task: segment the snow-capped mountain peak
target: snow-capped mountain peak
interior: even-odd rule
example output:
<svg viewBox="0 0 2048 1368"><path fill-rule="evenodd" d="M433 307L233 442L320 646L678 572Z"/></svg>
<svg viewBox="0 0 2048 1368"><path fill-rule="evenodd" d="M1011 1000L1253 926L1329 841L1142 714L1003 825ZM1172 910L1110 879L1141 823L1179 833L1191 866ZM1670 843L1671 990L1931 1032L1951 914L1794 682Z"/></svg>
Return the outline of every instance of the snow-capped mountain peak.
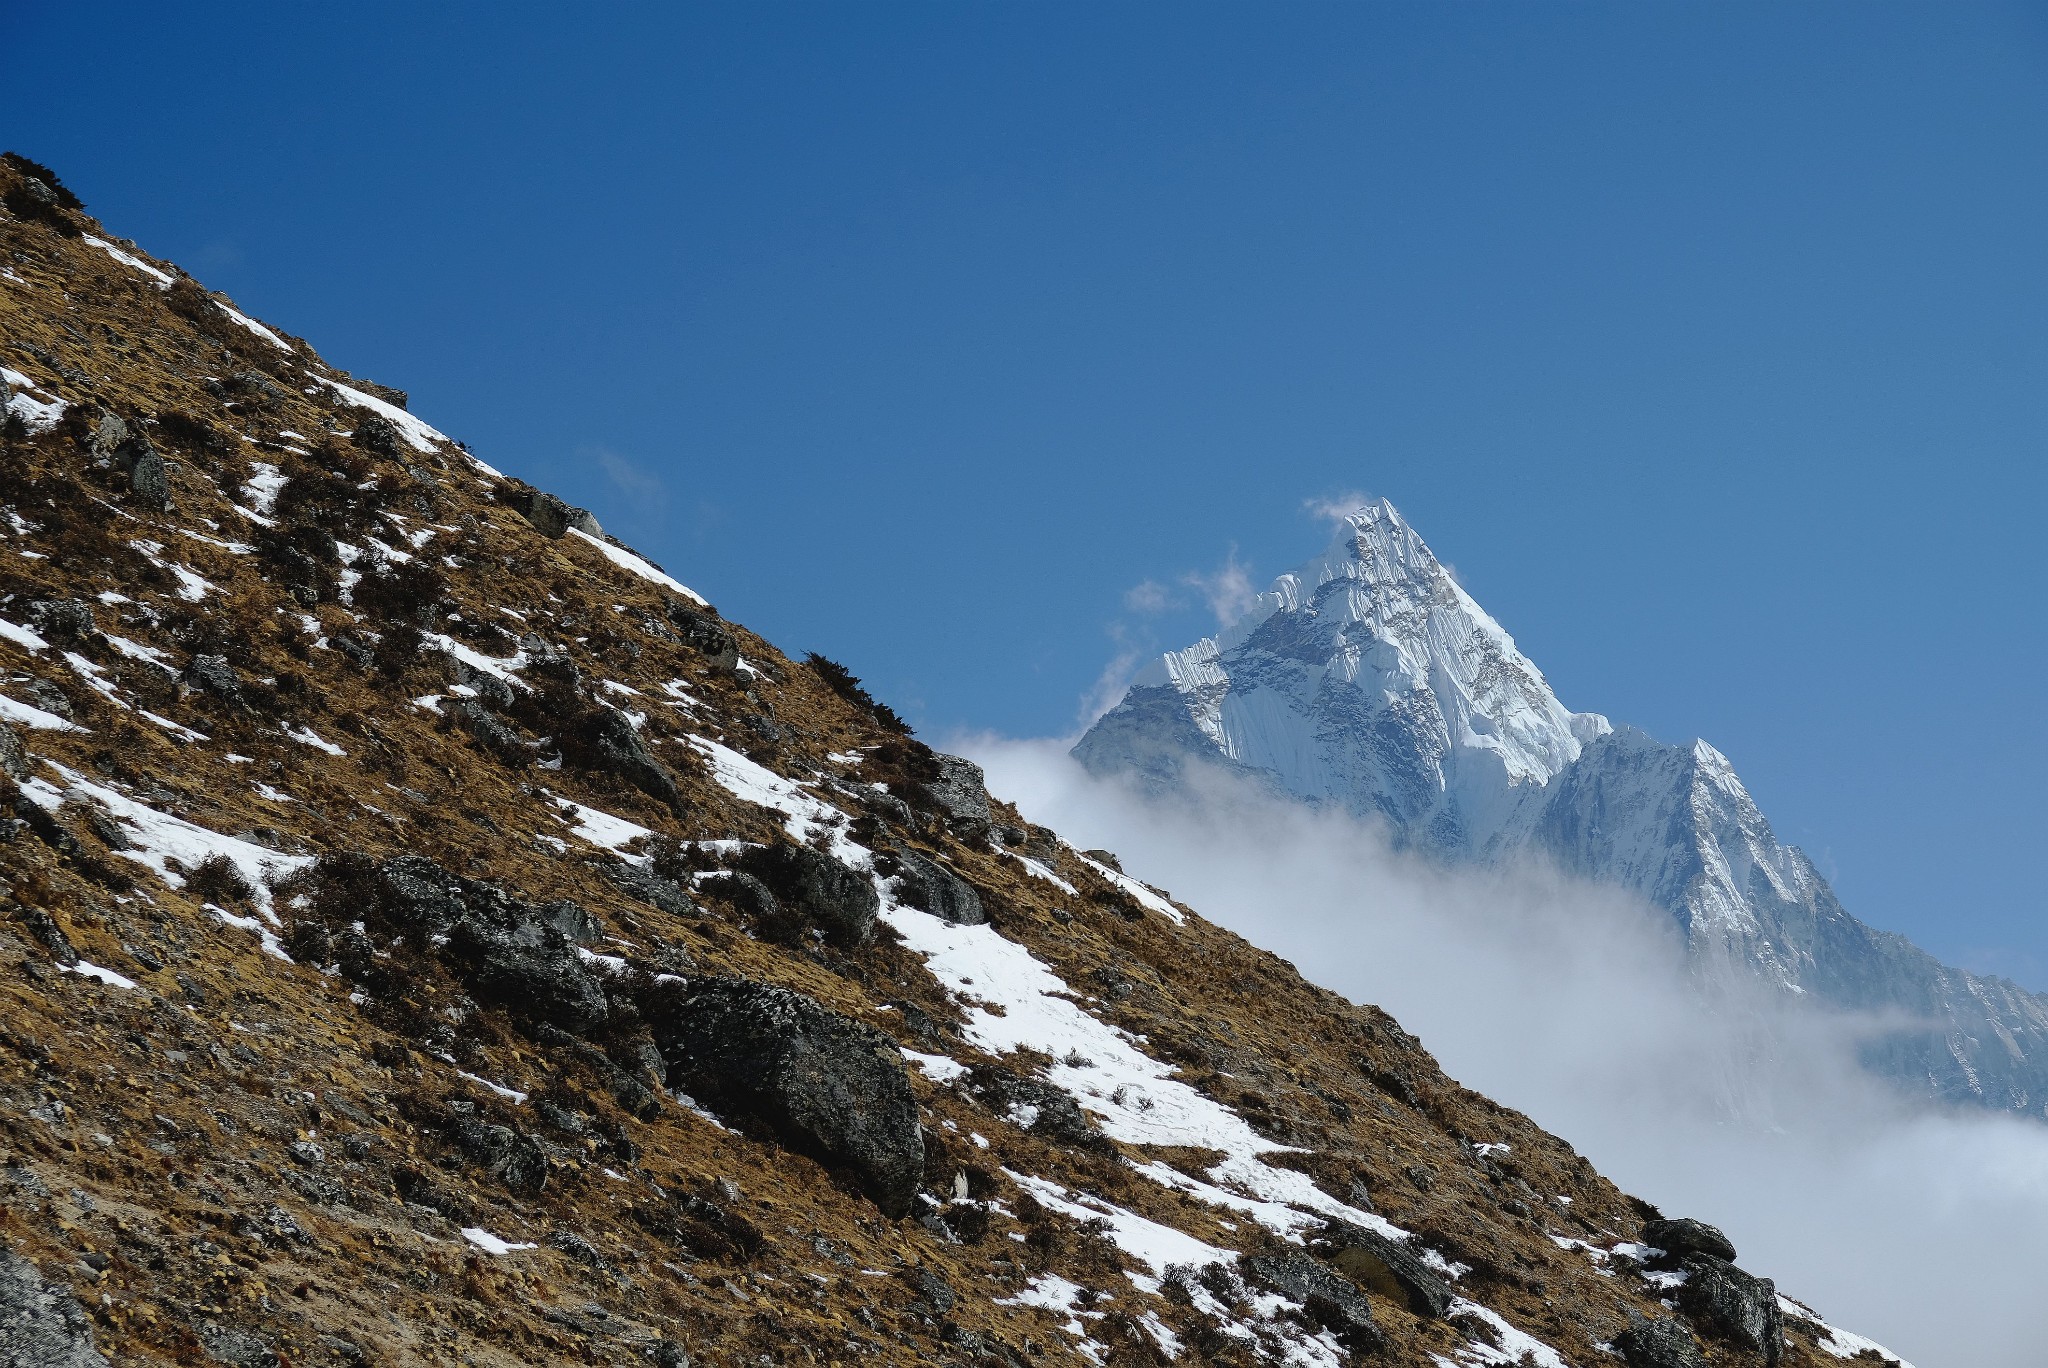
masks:
<svg viewBox="0 0 2048 1368"><path fill-rule="evenodd" d="M1218 635L1162 657L1136 679L1133 696L1166 690L1220 759L1269 777L1287 791L1388 817L1399 831L1414 830L1430 843L1456 848L1503 817L1517 789L1545 784L1578 757L1582 743L1607 729L1604 718L1573 716L1503 628L1471 598L1389 501L1381 499L1344 516L1325 551L1278 578L1241 619ZM1082 758L1113 767L1125 759L1099 744Z"/></svg>
<svg viewBox="0 0 2048 1368"><path fill-rule="evenodd" d="M1900 938L1875 931L1850 917L1803 853L1780 842L1725 755L1703 740L1672 746L1597 714L1569 712L1505 630L1477 604L1390 503L1380 499L1344 516L1326 550L1280 578L1227 630L1158 659L1076 745L1074 754L1093 771L1130 773L1158 789L1176 786L1190 762L1224 767L1300 799L1384 820L1397 841L1459 860L1497 860L1534 853L1584 877L1632 890L1672 915L1704 976L1743 975L1808 999L1940 1024L1902 1034L1874 1054L1885 1071L1918 1090L2042 1116L2048 1092L2048 999L1941 965Z"/></svg>

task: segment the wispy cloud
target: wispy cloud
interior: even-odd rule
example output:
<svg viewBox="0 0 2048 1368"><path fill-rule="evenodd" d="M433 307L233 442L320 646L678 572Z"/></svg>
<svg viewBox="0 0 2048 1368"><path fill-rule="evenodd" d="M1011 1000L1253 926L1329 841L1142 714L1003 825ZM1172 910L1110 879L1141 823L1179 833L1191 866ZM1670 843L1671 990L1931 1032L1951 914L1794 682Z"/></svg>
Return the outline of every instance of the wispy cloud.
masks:
<svg viewBox="0 0 2048 1368"><path fill-rule="evenodd" d="M1166 586L1150 578L1126 590L1123 596L1123 603L1126 610L1134 613L1148 615L1158 614L1179 605Z"/></svg>
<svg viewBox="0 0 2048 1368"><path fill-rule="evenodd" d="M1188 572L1181 577L1182 583L1198 591L1203 597L1220 627L1227 627L1250 609L1256 596L1248 565L1239 560L1236 546L1232 544L1222 565L1210 572Z"/></svg>
<svg viewBox="0 0 2048 1368"><path fill-rule="evenodd" d="M604 473L610 484L627 500L642 512L664 506L667 499L667 485L660 475L637 464L622 454L601 445L591 444L579 448L578 454L581 459L595 463Z"/></svg>
<svg viewBox="0 0 2048 1368"><path fill-rule="evenodd" d="M1376 500L1375 497L1366 491L1354 489L1316 496L1303 500L1303 510L1318 521L1334 524Z"/></svg>

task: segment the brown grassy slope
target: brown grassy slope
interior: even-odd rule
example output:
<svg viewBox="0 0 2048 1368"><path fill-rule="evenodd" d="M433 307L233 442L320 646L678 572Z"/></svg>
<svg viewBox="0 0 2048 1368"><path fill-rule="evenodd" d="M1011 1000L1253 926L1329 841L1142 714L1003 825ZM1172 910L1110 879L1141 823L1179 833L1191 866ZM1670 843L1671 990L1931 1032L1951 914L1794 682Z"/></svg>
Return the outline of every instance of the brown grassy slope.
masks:
<svg viewBox="0 0 2048 1368"><path fill-rule="evenodd" d="M18 826L0 852L16 916L0 926L0 1236L80 1294L109 1357L134 1364L233 1358L249 1333L289 1363L638 1363L663 1338L709 1363L1086 1362L1047 1312L995 1304L1046 1270L1111 1294L1096 1332L1115 1363L1161 1361L1150 1339L1117 1316L1146 1309L1201 1346L1205 1325L1182 1305L1134 1294L1113 1247L1021 1195L1004 1168L1086 1190L1225 1247L1257 1249L1265 1236L1131 1174L1126 1157L1200 1170L1202 1155L1058 1146L915 1074L929 1140L927 1187L948 1196L958 1175L1000 1207L958 1244L912 1220L888 1221L827 1167L665 1101L643 1121L614 1096L633 1041L546 1045L397 947L389 989L356 1002L347 979L264 954L258 940L110 847L87 804L71 804L53 837ZM61 692L81 730L24 733L34 754L204 827L309 856L427 854L450 870L588 907L645 967L747 976L791 986L920 1050L989 1064L958 1038L959 1009L914 955L886 935L861 950L775 936L713 898L702 917L674 917L618 892L558 804L567 797L680 839L778 840L780 820L711 782L683 738L702 734L820 786L911 776L919 751L745 628L727 624L752 672L722 668L677 638L664 589L615 568L586 542L542 536L457 451L365 447L363 413L305 377L336 373L295 338L280 348L237 324L173 267L170 290L75 234L101 228L72 212L34 221L0 215L0 360L72 406L53 431L11 438L0 458L0 500L19 520L0 551L0 616L17 623L32 599L92 600L99 630L160 652L161 665L92 639L71 648L123 702L106 698L62 652L0 641L1 692L27 703ZM1347 1003L1197 915L1175 926L1067 857L1071 898L1000 851L923 822L913 839L977 886L996 923L1203 1089L1299 1152L1287 1158L1337 1196L1361 1182L1382 1213L1466 1265L1461 1290L1586 1365L1633 1311L1664 1315L1640 1279L1606 1275L1551 1235L1613 1243L1638 1231L1643 1212L1559 1139L1456 1084L1383 1012ZM449 693L450 665L400 628L408 616L496 657L531 630L568 654L587 681L614 680L682 792L673 810L601 769L509 767L417 696ZM422 530L431 585L372 574L384 612L341 601L332 564L295 600L281 559L241 551L265 530L242 512L258 460L325 494L339 524L393 543ZM551 1164L545 1187L521 1194L462 1160L446 1136L451 1101L537 1136ZM103 411L136 423L169 460L170 509L153 511L89 451ZM1373 1297L1394 1364L1457 1352L1471 1332ZM677 1221L679 1196L702 1195L759 1233L758 1250ZM132 992L57 969L36 916L51 919L83 958L135 980ZM239 701L220 699L180 678L198 655L223 655L242 681ZM460 1238L467 1224L541 1247L493 1258ZM535 1124L541 1095L582 1119L582 1133ZM384 634L366 666L332 644ZM536 1095L517 1107L464 1072ZM1787 1362L1823 1361L1796 1327ZM943 1307L913 1270L939 1277L958 1298ZM401 1197L423 1173L440 1210ZM215 886L214 901L250 916L253 900ZM1209 1344L1211 1362L1243 1362L1241 1349ZM194 600L173 566L209 582ZM346 754L292 739L303 727Z"/></svg>

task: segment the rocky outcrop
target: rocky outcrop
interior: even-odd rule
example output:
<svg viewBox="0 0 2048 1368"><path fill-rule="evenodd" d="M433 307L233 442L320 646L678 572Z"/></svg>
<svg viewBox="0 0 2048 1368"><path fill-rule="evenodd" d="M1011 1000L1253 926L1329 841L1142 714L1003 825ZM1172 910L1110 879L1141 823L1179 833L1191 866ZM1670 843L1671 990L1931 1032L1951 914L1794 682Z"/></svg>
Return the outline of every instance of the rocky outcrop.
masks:
<svg viewBox="0 0 2048 1368"><path fill-rule="evenodd" d="M819 925L834 942L851 948L871 941L880 906L879 897L868 875L852 869L821 851L791 843L781 842L745 852L736 863L737 869L758 879L775 897L782 908Z"/></svg>
<svg viewBox="0 0 2048 1368"><path fill-rule="evenodd" d="M1356 1353L1369 1353L1382 1347L1385 1340L1366 1300L1351 1283L1311 1257L1292 1249L1258 1255L1244 1261L1246 1272L1254 1280L1303 1306L1308 1315Z"/></svg>
<svg viewBox="0 0 2048 1368"><path fill-rule="evenodd" d="M1707 1368L1707 1362L1695 1339L1682 1322L1670 1318L1651 1320L1637 1317L1628 1328L1614 1338L1613 1344L1629 1368Z"/></svg>
<svg viewBox="0 0 2048 1368"><path fill-rule="evenodd" d="M948 922L963 925L978 925L988 920L979 895L971 885L947 867L914 851L900 848L893 854L898 864L897 895L904 904L932 914Z"/></svg>
<svg viewBox="0 0 2048 1368"><path fill-rule="evenodd" d="M501 494L501 500L520 513L534 528L550 538L561 539L572 529L601 539L605 533L596 518L586 509L570 505L555 495L534 488L521 481L512 480Z"/></svg>
<svg viewBox="0 0 2048 1368"><path fill-rule="evenodd" d="M1344 1221L1330 1221L1315 1247L1351 1280L1375 1293L1406 1305L1414 1315L1439 1319L1448 1313L1456 1295L1447 1283L1403 1243Z"/></svg>
<svg viewBox="0 0 2048 1368"><path fill-rule="evenodd" d="M1761 1353L1767 1365L1777 1363L1783 1343L1782 1317L1773 1280L1755 1276L1712 1254L1696 1253L1687 1256L1680 1265L1687 1279L1678 1289L1678 1303L1695 1324L1712 1337Z"/></svg>
<svg viewBox="0 0 2048 1368"><path fill-rule="evenodd" d="M1717 1227L1689 1218L1650 1220L1644 1225L1641 1238L1643 1243L1662 1250L1674 1259L1682 1259L1689 1254L1706 1254L1732 1263L1737 1256L1732 1242Z"/></svg>
<svg viewBox="0 0 2048 1368"><path fill-rule="evenodd" d="M70 1290L45 1280L34 1264L9 1250L0 1249L0 1362L15 1368L108 1368L108 1361L98 1352L89 1319Z"/></svg>
<svg viewBox="0 0 2048 1368"><path fill-rule="evenodd" d="M722 977L676 988L646 1009L673 1086L685 1087L718 1110L761 1121L790 1145L855 1175L862 1189L886 1215L900 1216L910 1212L923 1169L925 1146L901 1052L887 1036L828 1009L804 994L740 978Z"/></svg>
<svg viewBox="0 0 2048 1368"><path fill-rule="evenodd" d="M984 773L978 765L961 757L934 752L932 758L938 767L938 776L925 784L925 794L943 815L949 829L963 840L974 842L984 839L990 830L992 821Z"/></svg>

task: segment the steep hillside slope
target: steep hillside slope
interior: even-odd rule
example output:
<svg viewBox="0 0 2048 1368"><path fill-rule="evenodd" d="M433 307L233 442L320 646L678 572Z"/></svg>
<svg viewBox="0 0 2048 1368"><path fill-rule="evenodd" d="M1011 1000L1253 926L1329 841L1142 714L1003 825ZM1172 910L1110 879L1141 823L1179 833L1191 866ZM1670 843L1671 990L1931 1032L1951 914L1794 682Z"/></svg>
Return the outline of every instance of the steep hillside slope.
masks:
<svg viewBox="0 0 2048 1368"><path fill-rule="evenodd" d="M1880 1014L1907 1023L1871 1045L1866 1060L1876 1071L1918 1095L2048 1117L2048 997L1943 965L1899 936L1874 930L1849 915L1803 853L1780 842L1725 757L1704 742L1669 746L1593 713L1570 713L1502 628L1459 586L1390 503L1383 500L1350 514L1324 554L1279 578L1235 626L1155 662L1077 744L1074 754L1095 772L1136 774L1154 786L1173 786L1188 762L1226 767L1289 795L1384 820L1396 839L1455 861L1491 860L1534 850L1572 873L1635 891L1674 916L1704 979L1745 978L1836 1008Z"/></svg>
<svg viewBox="0 0 2048 1368"><path fill-rule="evenodd" d="M352 377L94 224L45 170L1 161L0 758L0 1137L0 1359L12 1363L1209 1364L1820 1363L1867 1348L1740 1269L1720 1235L1628 1199L1561 1140L1457 1085L1384 1013L1345 1001L986 795L972 765L929 751L831 662L791 660L602 532L590 515L495 472L410 413L405 395Z"/></svg>

